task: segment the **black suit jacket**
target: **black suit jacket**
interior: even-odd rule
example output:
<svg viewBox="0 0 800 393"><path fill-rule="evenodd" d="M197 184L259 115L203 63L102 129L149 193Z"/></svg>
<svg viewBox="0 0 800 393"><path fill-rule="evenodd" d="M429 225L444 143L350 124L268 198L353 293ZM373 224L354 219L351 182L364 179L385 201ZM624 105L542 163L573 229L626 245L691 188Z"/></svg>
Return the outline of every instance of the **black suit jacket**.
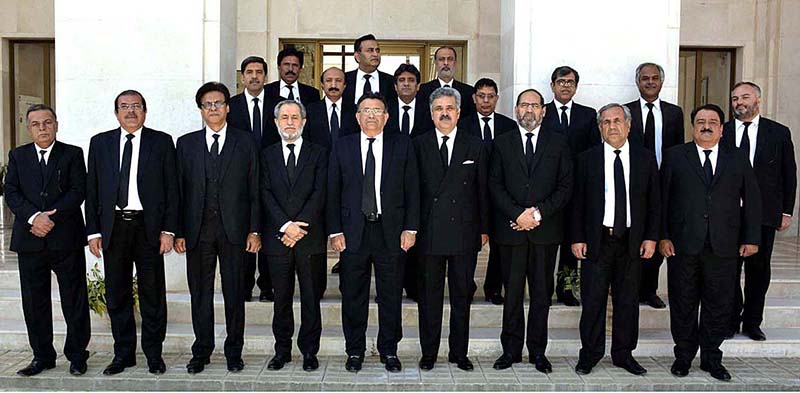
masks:
<svg viewBox="0 0 800 393"><path fill-rule="evenodd" d="M259 153L252 135L228 125L220 159L219 198L222 226L228 240L231 244L244 245L249 233L260 232L261 224L259 185ZM178 186L181 203L181 221L176 237L185 238L187 251L197 246L205 202L206 180L205 156L208 152L204 129L186 134L177 140L177 166Z"/></svg>
<svg viewBox="0 0 800 393"><path fill-rule="evenodd" d="M309 232L295 245L294 250L299 255L321 254L326 252L326 230L324 222L324 213L328 157L326 149L304 138L299 153L296 158L295 178L290 182L282 151L283 143L274 144L264 149L261 153L260 187L262 208L265 215L263 241L262 245L268 255L284 255L289 253L291 249L282 244L280 228L288 221L299 221L311 224L303 229Z"/></svg>
<svg viewBox="0 0 800 393"><path fill-rule="evenodd" d="M723 145L719 146L718 157L710 192L707 190L700 158L694 141L671 149L666 152L661 168L662 198L662 221L661 238L671 240L678 254L696 255L701 253L706 240L706 234L710 232L710 242L713 252L720 257L737 257L739 244L759 244L761 235L761 205L760 194L754 172L746 155L738 150Z"/></svg>
<svg viewBox="0 0 800 393"><path fill-rule="evenodd" d="M671 147L684 144L684 124L683 111L679 106L660 100L660 105L662 116L662 154ZM639 99L625 104L629 108L632 118L629 137L629 141L634 144L643 145L643 137L644 133L643 120L643 116Z"/></svg>
<svg viewBox="0 0 800 393"><path fill-rule="evenodd" d="M384 131L380 192L377 196L381 202L381 224L383 228L386 245L392 253L401 253L400 238L402 230L419 230L420 199L417 161L410 138L400 134ZM326 213L329 234L344 233L347 249L351 252L359 252L365 220L362 210L362 196L363 172L360 137L364 134L358 133L341 137L334 145L329 164Z"/></svg>
<svg viewBox="0 0 800 393"><path fill-rule="evenodd" d="M495 138L492 156L490 161L489 184L490 195L495 209L493 224L496 240L500 245L519 245L528 241L538 244L559 244L564 236L563 223L563 210L571 196L573 185L573 158L565 137L548 130L542 125L535 150L533 170L528 171L520 132L508 132ZM532 206L537 207L542 217L541 225L530 231L515 231L509 227L509 222L514 222L525 209Z"/></svg>
<svg viewBox="0 0 800 393"><path fill-rule="evenodd" d="M384 97L388 101L396 98L397 96L394 86L395 81L393 76L382 71L378 71L379 75L379 91ZM356 91L355 93L357 70L353 70L345 73L345 80L346 86L343 95L343 99L348 102L355 104L356 100ZM358 97L362 96L362 92L358 92ZM374 85L375 81L371 80L371 85Z"/></svg>
<svg viewBox="0 0 800 393"><path fill-rule="evenodd" d="M82 148L56 141L49 155L44 177L41 176L38 148L33 142L10 150L4 192L6 202L14 215L14 220L10 248L12 252L36 252L46 250L73 250L82 248L87 245L81 208L85 196L86 176ZM54 210L58 211L49 217L56 226L42 239L29 232L32 226L27 222L34 213Z"/></svg>
<svg viewBox="0 0 800 393"><path fill-rule="evenodd" d="M143 209L145 228L145 237L150 246L158 246L161 231L176 233L178 229L179 200L175 175L175 150L171 136L163 132L143 127L140 142L137 180L138 193ZM100 233L103 239L102 244L105 250L111 245L121 165L120 146L121 128L97 134L91 139L88 160L87 192L85 209L86 219L86 235Z"/></svg>
<svg viewBox="0 0 800 393"><path fill-rule="evenodd" d="M793 215L797 184L797 170L790 130L783 125L762 116L759 122L756 149L753 165L761 194L762 208L762 224L776 228L780 226L783 213ZM735 149L735 121L731 120L724 125L722 139L719 143Z"/></svg>
<svg viewBox="0 0 800 393"><path fill-rule="evenodd" d="M560 115L561 111L557 107L555 101L552 101L545 106L546 110L543 123L550 131L561 134L565 136L574 156L577 157L577 155L602 142L597 120L597 114L595 109L587 106L581 105L573 101L568 126L565 130L561 128Z"/></svg>
<svg viewBox="0 0 800 393"><path fill-rule="evenodd" d="M279 101L268 95L265 91L261 114L262 124L262 137L260 141L259 150L274 143L280 142L281 139L275 124L274 109ZM252 134L252 123L248 107L253 103L248 103L244 92L230 98L230 109L226 119L229 126Z"/></svg>
<svg viewBox="0 0 800 393"><path fill-rule="evenodd" d="M418 96L415 101L414 112L414 124L410 132L410 137L414 138L425 133L434 127L427 101L421 99ZM396 132L401 132L402 112L399 108L398 104L399 98L395 98L387 102L387 110L389 114L389 119L387 122L386 128Z"/></svg>
<svg viewBox="0 0 800 393"><path fill-rule="evenodd" d="M599 145L579 155L576 171L576 180L571 212L571 243L587 243L587 259L596 260L600 254L605 203L605 174L604 145ZM629 174L627 193L630 203L629 254L633 260L638 260L640 246L643 240L659 241L661 205L660 207L660 188L657 162L653 153L641 146L629 144L630 151Z"/></svg>
<svg viewBox="0 0 800 393"><path fill-rule="evenodd" d="M299 89L300 99L303 105L307 106L312 103L320 101L320 91L312 86L297 82L296 83ZM270 97L272 101L276 103L288 99L288 98L280 96L280 79L269 84L265 85L265 95Z"/></svg>
<svg viewBox="0 0 800 393"><path fill-rule="evenodd" d="M330 120L328 116L325 99L321 101L315 102L307 106L307 122L304 128L304 132L303 137L325 148L330 151L332 147L332 143L330 129ZM341 111L340 122L339 137L349 134L358 132L360 129L355 119L356 107L352 102L340 99L341 108L337 107L337 111Z"/></svg>
<svg viewBox="0 0 800 393"><path fill-rule="evenodd" d="M469 116L465 117L460 117L458 124L458 129L467 131L469 133L476 136L483 141L483 127L484 123L481 119L483 116L476 112ZM517 123L514 120L496 112L494 114L494 138L507 132L514 131L518 129ZM488 154L491 155L492 149L492 143L487 143Z"/></svg>
<svg viewBox="0 0 800 393"><path fill-rule="evenodd" d="M435 131L431 130L413 140L414 149L416 153L419 170L421 205L420 230L416 247L423 255L463 255L477 252L482 248L480 234L489 234L489 200L487 184L488 160L482 140L459 129L456 134L448 168L444 168L439 150L439 141Z"/></svg>
<svg viewBox="0 0 800 393"><path fill-rule="evenodd" d="M473 87L457 80L453 79L451 85L454 88L461 94L460 117L467 117L477 112L475 106L472 96L475 92ZM437 78L420 85L419 92L417 96L422 98L426 103L430 102L430 95L438 88L442 86Z"/></svg>

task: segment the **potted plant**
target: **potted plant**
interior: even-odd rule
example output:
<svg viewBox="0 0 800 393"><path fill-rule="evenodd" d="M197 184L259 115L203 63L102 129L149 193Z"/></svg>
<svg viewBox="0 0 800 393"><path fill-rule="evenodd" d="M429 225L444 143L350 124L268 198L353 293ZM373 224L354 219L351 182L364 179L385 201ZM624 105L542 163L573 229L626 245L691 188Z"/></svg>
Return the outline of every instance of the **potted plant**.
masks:
<svg viewBox="0 0 800 393"><path fill-rule="evenodd" d="M100 271L99 263L95 263L93 267L87 273L87 284L89 308L99 316L102 317L107 313L107 306L104 274ZM137 277L135 272L132 278L132 291L134 303L134 312L138 315L139 306Z"/></svg>

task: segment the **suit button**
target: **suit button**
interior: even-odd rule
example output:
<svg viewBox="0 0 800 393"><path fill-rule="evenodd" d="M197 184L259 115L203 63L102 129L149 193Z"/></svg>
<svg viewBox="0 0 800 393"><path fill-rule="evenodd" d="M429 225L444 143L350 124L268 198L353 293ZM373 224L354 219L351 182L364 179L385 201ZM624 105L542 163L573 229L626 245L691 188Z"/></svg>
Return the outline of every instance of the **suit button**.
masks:
<svg viewBox="0 0 800 393"><path fill-rule="evenodd" d="M454 204L456 203L456 200L454 199L450 201Z"/></svg>
<svg viewBox="0 0 800 393"><path fill-rule="evenodd" d="M529 188L529 184L525 184L525 188Z"/></svg>
<svg viewBox="0 0 800 393"><path fill-rule="evenodd" d="M438 198L433 198L433 202L435 203L438 202Z"/></svg>
<svg viewBox="0 0 800 393"><path fill-rule="evenodd" d="M467 185L467 181L464 181L463 184L466 185Z"/></svg>
<svg viewBox="0 0 800 393"><path fill-rule="evenodd" d="M454 216L453 218L452 216L450 219L451 222L454 222L455 220Z"/></svg>
<svg viewBox="0 0 800 393"><path fill-rule="evenodd" d="M708 214L704 214L703 217L704 219L708 219L709 217L709 215Z"/></svg>

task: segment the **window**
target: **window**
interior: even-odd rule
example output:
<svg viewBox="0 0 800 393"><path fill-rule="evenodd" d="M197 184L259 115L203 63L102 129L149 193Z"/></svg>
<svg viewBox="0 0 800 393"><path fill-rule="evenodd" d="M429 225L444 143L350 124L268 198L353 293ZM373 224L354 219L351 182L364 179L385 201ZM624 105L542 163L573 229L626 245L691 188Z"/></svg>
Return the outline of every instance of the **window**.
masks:
<svg viewBox="0 0 800 393"><path fill-rule="evenodd" d="M735 81L735 50L726 48L681 48L680 52L678 89L679 93L678 103L684 110L686 138L691 140L692 128L690 114L694 108L710 103L718 105L726 114L726 121L730 116L730 92Z"/></svg>

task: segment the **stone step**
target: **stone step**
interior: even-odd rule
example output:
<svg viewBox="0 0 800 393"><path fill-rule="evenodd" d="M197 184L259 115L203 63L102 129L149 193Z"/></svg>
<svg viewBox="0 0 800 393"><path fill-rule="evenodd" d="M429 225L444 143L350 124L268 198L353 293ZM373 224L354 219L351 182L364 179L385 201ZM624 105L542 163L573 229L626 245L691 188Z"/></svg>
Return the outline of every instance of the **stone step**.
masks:
<svg viewBox="0 0 800 393"><path fill-rule="evenodd" d="M753 341L739 335L723 344L722 349L727 357L800 357L800 328L775 328L764 330L769 340L761 342ZM669 329L640 329L639 340L634 356L672 356L673 343ZM477 357L496 357L502 353L499 337L500 328L473 328L471 332L469 355ZM553 329L549 330L548 356L577 356L580 346L578 329ZM260 355L269 356L273 354L274 339L268 326L247 325L245 329L245 340L244 355ZM25 324L21 321L0 320L0 351L29 351ZM194 340L191 324L175 324L168 325L166 340L163 347L164 352L187 352ZM340 328L326 327L322 332L319 356L333 356L342 355L344 351L344 339ZM89 350L95 352L113 352L113 341L109 325L94 325ZM420 355L418 332L414 329L404 329L403 338L399 344L398 355L415 359ZM376 347L377 327L371 324L367 332L367 355L378 355ZM221 358L226 326L218 323L215 327L216 343L216 357ZM56 323L54 327L54 346L59 349L63 347L65 328L64 324ZM440 357L446 356L448 350L447 337L449 332L445 329L442 335ZM607 352L611 342L606 342Z"/></svg>

